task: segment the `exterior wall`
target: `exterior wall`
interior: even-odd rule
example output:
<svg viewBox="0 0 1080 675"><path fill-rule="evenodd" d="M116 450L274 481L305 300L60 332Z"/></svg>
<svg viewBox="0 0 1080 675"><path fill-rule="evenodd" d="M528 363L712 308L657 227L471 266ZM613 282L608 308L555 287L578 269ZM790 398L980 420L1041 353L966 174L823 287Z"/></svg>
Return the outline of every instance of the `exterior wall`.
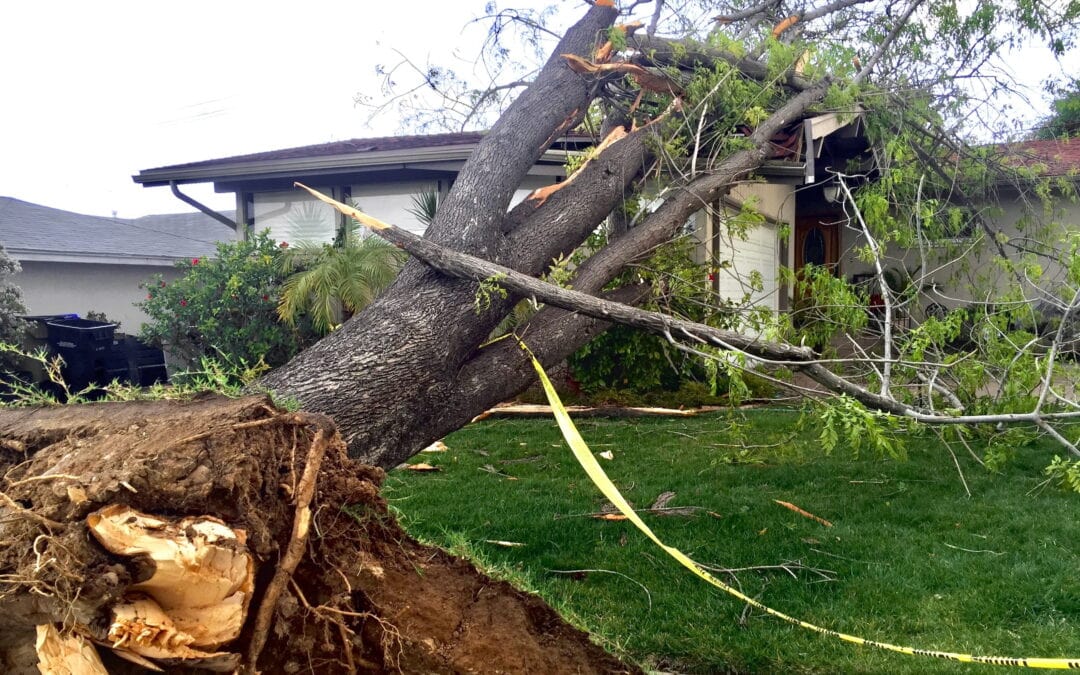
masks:
<svg viewBox="0 0 1080 675"><path fill-rule="evenodd" d="M132 304L146 298L146 292L138 286L155 274L160 274L167 280L175 279L179 272L170 266L155 266L21 261L22 271L11 280L22 289L24 302L32 315L76 313L84 317L88 311L102 312L111 320L120 322L122 331L129 334L137 334L141 325L146 319L146 315Z"/></svg>
<svg viewBox="0 0 1080 675"><path fill-rule="evenodd" d="M974 238L953 240L942 245L925 248L922 252L916 249L892 253L884 268L901 268L920 274L927 269L924 289L931 300L947 308L955 308L969 303L989 300L998 295L1014 281L1007 273L994 265L998 253L991 243ZM1020 225L1025 216L1023 205L1016 200L1005 204L998 215L989 217L992 226L1004 240L1006 252L1018 259L1027 254L1042 267L1043 275L1038 287L1051 292L1058 290L1062 284L1064 271L1056 256L1057 252L1053 246L1042 255L1032 255L1031 229ZM1080 231L1080 205L1067 203L1059 206L1047 223L1041 226L1045 231L1033 237L1055 245L1069 231ZM861 232L849 227L843 229L841 271L850 280L854 275L874 273L873 266L858 259L858 250L867 243Z"/></svg>
<svg viewBox="0 0 1080 675"><path fill-rule="evenodd" d="M325 243L332 243L341 218L332 207L299 190L254 193L254 230L258 232L268 228L275 241ZM426 228L410 211L414 208L413 197L423 192L434 190L440 194L440 198L445 195L449 184L447 180L405 181L358 184L350 185L348 201L369 215L422 236ZM554 182L554 176L528 176L515 193L511 206L523 200L532 190ZM341 201L343 196L341 188L321 186L313 187Z"/></svg>

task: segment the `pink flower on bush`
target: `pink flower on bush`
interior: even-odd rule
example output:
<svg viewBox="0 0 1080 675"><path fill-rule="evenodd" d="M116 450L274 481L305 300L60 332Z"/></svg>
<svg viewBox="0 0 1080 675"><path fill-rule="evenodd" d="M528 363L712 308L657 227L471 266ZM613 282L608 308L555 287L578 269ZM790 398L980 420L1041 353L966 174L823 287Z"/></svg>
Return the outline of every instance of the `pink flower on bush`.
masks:
<svg viewBox="0 0 1080 675"><path fill-rule="evenodd" d="M289 246L288 242L284 241L282 241L279 245L280 248L285 249L289 247Z"/></svg>
<svg viewBox="0 0 1080 675"><path fill-rule="evenodd" d="M263 302L264 301L268 301L269 300L269 296L264 294L262 297Z"/></svg>
<svg viewBox="0 0 1080 675"><path fill-rule="evenodd" d="M161 281L160 282L160 287L164 288L167 285L165 281L163 280Z"/></svg>
<svg viewBox="0 0 1080 675"><path fill-rule="evenodd" d="M185 307L186 307L188 303L187 303L186 299L181 299L180 302L180 306Z"/></svg>
<svg viewBox="0 0 1080 675"><path fill-rule="evenodd" d="M151 300L153 299L153 295L150 293L148 293L147 298L147 300Z"/></svg>
<svg viewBox="0 0 1080 675"><path fill-rule="evenodd" d="M198 265L200 261L200 259L196 257L192 259L192 265Z"/></svg>

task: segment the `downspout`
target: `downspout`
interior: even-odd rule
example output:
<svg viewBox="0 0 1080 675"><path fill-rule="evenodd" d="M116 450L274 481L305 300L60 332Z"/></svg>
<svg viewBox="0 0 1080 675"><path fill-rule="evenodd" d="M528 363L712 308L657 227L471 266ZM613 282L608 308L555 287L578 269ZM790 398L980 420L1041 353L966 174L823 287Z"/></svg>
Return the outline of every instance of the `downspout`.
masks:
<svg viewBox="0 0 1080 675"><path fill-rule="evenodd" d="M182 201L210 217L222 223L235 231L239 228L236 222L217 212L205 205L180 191L175 180L170 180L169 183L172 194Z"/></svg>

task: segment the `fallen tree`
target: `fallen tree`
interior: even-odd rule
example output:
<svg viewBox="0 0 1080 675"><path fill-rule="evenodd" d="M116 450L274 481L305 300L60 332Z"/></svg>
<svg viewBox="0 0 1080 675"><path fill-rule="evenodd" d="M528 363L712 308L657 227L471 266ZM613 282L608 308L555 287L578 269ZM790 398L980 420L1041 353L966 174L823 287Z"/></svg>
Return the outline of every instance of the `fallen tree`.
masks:
<svg viewBox="0 0 1080 675"><path fill-rule="evenodd" d="M352 455L388 468L530 385L533 377L511 345L480 348L523 297L548 303L519 329L545 366L556 365L613 322L627 322L663 333L676 347L723 360L720 352L740 354L726 365L768 360L806 372L836 394L891 415L949 425L1022 421L1079 455L1076 445L1052 423L1073 400L1055 388L1057 347L1045 360L1039 341L1019 342L1009 332L1025 309L1039 298L1060 308L1065 326L1078 311L1074 279L1036 280L1036 263L1011 253L968 191L972 185L1002 185L1018 173L969 147L949 129L960 113L976 109L974 96L959 85L1025 39L1074 34L1076 9L1033 17L1019 6L982 4L972 8L914 0L894 9L870 2L843 0L788 7L769 1L723 14L704 27L688 19L696 4L658 3L645 35L637 23L616 24L621 14L613 2L596 2L563 36L539 74L500 115L456 179L421 244L408 244L415 257L376 302L320 342L261 379L261 385L336 419ZM856 254L873 258L884 299L883 352L856 354L853 378L842 377L783 320L718 335L679 319L637 313L629 306L647 299L652 291L626 282L626 270L678 235L690 216L715 206L770 159L780 134L813 113L866 111L877 144L875 178L837 174L851 226L867 238L867 249ZM982 235L943 265L960 264L984 250L1016 283L979 300L990 338L958 360L946 344L965 321L958 313L912 339L899 339L894 317L931 299L934 266L924 260L958 221ZM589 119L597 133L597 147L566 181L509 208L515 190L537 158L555 139ZM581 256L565 284L579 294L567 302L537 279L576 249ZM889 290L885 267L900 265L909 249L924 257L921 271L908 275L909 291ZM433 263L435 248L470 256L491 266L466 273ZM1022 195L1036 211L1053 206L1039 199L1065 184L1023 187ZM661 37L656 23L665 10L690 36ZM840 308L865 320L865 304L847 288ZM987 16L1014 29L1007 40L989 39ZM600 229L607 237L581 250L581 243ZM980 396L984 391L1017 392L1014 398ZM1068 42L1053 38L1051 50L1064 51ZM772 340L743 339L762 334L776 335ZM753 306L737 308L752 317Z"/></svg>
<svg viewBox="0 0 1080 675"><path fill-rule="evenodd" d="M144 668L280 673L437 672L481 672L496 663L506 670L540 672L638 672L610 656L538 599L482 575L465 562L415 543L396 526L378 492L383 471L351 461L332 424L324 416L280 411L264 396L232 400L207 396L188 402L125 402L82 406L0 410L0 543L0 671L11 673L52 673L145 672Z"/></svg>
<svg viewBox="0 0 1080 675"><path fill-rule="evenodd" d="M1035 16L1025 8L912 1L903 5L838 0L791 9L771 0L722 16L708 43L656 36L656 12L645 40L633 43L633 30L612 28L621 14L610 0L597 0L561 40L546 65L494 124L454 183L424 241L400 240L416 256L378 301L259 384L300 403L302 414L280 412L261 398L1 411L0 436L4 481L0 488L0 645L8 672L32 672L36 662L93 664L88 645L97 643L108 671L124 672L130 660L270 672L482 671L495 662L508 670L620 672L626 670L536 600L478 575L469 565L411 543L393 523L377 493L382 469L355 464L344 453L387 469L531 384L534 375L512 343L482 346L518 300L531 296L548 304L519 330L545 365L557 363L616 319L658 332L687 348L713 348L796 366L867 406L926 422L956 419L906 395L897 373L905 368L959 410L968 405L938 375L954 363L886 355L862 360L880 386L836 375L802 344L765 341L627 307L646 298L649 290L632 284L608 287L630 265L672 239L692 214L715 203L769 159L776 134L815 110L887 102L945 81L945 72L960 79L999 50L1000 22L1013 19L1016 35L1036 33L1064 47L1077 12ZM509 208L521 180L552 141L597 113L604 116L595 153L563 184ZM925 107L892 118L898 129L920 129L918 158L946 183L953 177L941 161L970 156L938 132L945 118ZM1070 416L1054 386L1054 371L1038 353L1020 345L1034 407L1016 414L1044 429ZM190 600L162 590L154 575L174 556L222 561L221 571L197 567ZM610 219L611 235L574 268L568 291L536 280ZM659 203L629 215L623 207L633 200ZM931 45L941 53L940 67L922 56ZM923 183L904 179L890 187L914 190ZM1015 421L1009 418L975 416L967 422ZM1062 326L1076 309L1078 293L1064 311Z"/></svg>

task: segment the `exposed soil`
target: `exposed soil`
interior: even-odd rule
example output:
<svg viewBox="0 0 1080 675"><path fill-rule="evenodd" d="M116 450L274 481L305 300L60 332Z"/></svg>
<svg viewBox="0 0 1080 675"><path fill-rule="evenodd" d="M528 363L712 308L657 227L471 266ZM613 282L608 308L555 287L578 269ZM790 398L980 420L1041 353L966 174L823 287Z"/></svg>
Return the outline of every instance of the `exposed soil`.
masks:
<svg viewBox="0 0 1080 675"><path fill-rule="evenodd" d="M280 411L262 396L233 400L205 396L189 402L141 402L0 411L0 581L0 673L35 673L34 626L43 622L79 626L100 638L107 632L110 606L123 596L128 586L147 576L146 562L110 555L86 532L85 517L105 505L120 503L158 516L212 515L245 532L258 566L258 583L242 637L222 649L246 655L260 601L291 538L295 507L291 500L317 430L310 417ZM350 461L341 438L332 434L319 474L307 550L279 602L257 667L262 673L476 672L593 673L641 672L604 652L539 599L483 575L466 562L412 541L393 521L379 492L383 471ZM103 654L110 673L143 672L140 668Z"/></svg>

